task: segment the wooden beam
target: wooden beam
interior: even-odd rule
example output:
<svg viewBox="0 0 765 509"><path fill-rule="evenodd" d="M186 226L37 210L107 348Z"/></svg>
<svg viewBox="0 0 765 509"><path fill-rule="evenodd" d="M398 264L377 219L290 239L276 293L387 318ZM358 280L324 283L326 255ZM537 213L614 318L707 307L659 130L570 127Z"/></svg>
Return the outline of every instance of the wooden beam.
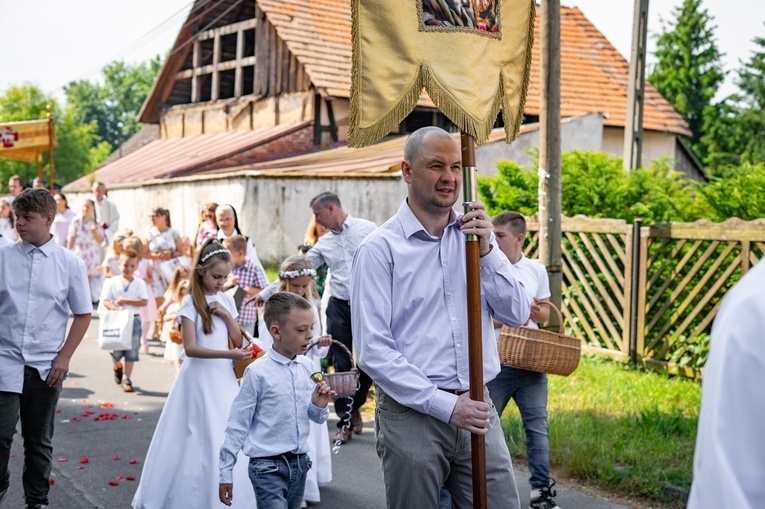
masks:
<svg viewBox="0 0 765 509"><path fill-rule="evenodd" d="M199 67L201 59L200 47L200 43L197 41L193 43L193 55L192 62L193 68L190 70L191 74L190 76L192 81L191 85L191 102L194 103L200 102L201 98L201 86L197 71Z"/></svg>
<svg viewBox="0 0 765 509"><path fill-rule="evenodd" d="M242 60L244 49L244 37L243 30L239 30L237 33L236 54L235 80L234 91L234 97L241 97L243 85L242 72Z"/></svg>
<svg viewBox="0 0 765 509"><path fill-rule="evenodd" d="M214 38L213 53L213 69L212 76L211 99L213 101L217 100L220 95L220 68L219 70L221 48L220 41L220 34L216 33Z"/></svg>
<svg viewBox="0 0 765 509"><path fill-rule="evenodd" d="M195 37L197 41L202 41L211 39L217 36L218 37L235 33L246 30L255 28L257 25L257 17L251 19L215 28L198 33Z"/></svg>
<svg viewBox="0 0 765 509"><path fill-rule="evenodd" d="M255 65L256 57L252 56L241 59L241 62L237 62L236 60L232 60L219 63L217 67L218 71L223 71L235 69L239 66L244 67ZM214 64L207 64L209 65L202 66L195 69L189 69L176 73L175 78L177 80L191 78L196 69L196 76L199 76L213 73L214 69Z"/></svg>

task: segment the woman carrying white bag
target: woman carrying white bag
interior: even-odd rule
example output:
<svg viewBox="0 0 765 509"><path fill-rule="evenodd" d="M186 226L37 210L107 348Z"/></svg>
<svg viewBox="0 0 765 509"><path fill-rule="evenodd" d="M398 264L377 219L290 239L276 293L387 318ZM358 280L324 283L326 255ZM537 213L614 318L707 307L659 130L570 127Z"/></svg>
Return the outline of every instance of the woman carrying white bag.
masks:
<svg viewBox="0 0 765 509"><path fill-rule="evenodd" d="M133 392L131 377L134 363L139 360L141 329L140 308L148 304L146 282L134 276L138 263L138 254L131 250L125 250L120 255L119 264L122 275L107 279L102 290L100 301L104 309L101 310L101 324L99 328L99 344L102 349L111 349L115 383L122 384L124 392ZM124 369L121 361L124 357L125 363ZM132 320L124 315L130 313ZM122 340L115 343L115 339Z"/></svg>

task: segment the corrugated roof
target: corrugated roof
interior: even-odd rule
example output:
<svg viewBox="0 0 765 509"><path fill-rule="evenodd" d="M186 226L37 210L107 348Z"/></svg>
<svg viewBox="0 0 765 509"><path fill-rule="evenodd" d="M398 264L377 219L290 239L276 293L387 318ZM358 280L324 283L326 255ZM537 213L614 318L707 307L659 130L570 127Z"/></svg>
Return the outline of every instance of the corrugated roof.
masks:
<svg viewBox="0 0 765 509"><path fill-rule="evenodd" d="M153 141L124 157L103 166L96 171L96 179L111 184L126 182L143 181L182 175L207 169L217 164L227 164L227 160L238 154L310 125L310 121L304 123L256 129L250 131L207 134L182 138L172 138ZM66 191L90 187L90 177L85 176L65 186Z"/></svg>
<svg viewBox="0 0 765 509"><path fill-rule="evenodd" d="M153 141L160 139L160 130L158 124L143 124L140 130L137 132L110 154L108 158L104 160L101 166L111 163L129 154Z"/></svg>
<svg viewBox="0 0 765 509"><path fill-rule="evenodd" d="M626 119L626 106L629 63L576 7L571 8L563 6L561 10L561 117L570 117L595 112L607 114L603 125L624 127ZM319 2L300 0L258 0L259 5L289 49L304 66L313 84L331 96L348 97L350 89L351 59L351 21L349 0L323 0ZM691 134L685 121L651 85L647 83L645 92L644 129L666 131L688 136ZM538 115L540 110L540 37L541 18L537 11L532 69L525 114Z"/></svg>

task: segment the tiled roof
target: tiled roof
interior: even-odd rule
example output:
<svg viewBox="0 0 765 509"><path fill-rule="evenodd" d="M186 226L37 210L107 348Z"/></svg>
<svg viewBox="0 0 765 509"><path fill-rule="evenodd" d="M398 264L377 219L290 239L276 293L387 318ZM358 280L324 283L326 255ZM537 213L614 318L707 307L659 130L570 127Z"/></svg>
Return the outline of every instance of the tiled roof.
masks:
<svg viewBox="0 0 765 509"><path fill-rule="evenodd" d="M256 129L248 131L198 135L189 137L164 139L153 141L137 150L96 170L95 178L108 184L151 180L195 173L222 166L230 166L231 157L310 125L310 121L304 123ZM65 192L90 188L90 176L84 176L64 187Z"/></svg>
<svg viewBox="0 0 765 509"><path fill-rule="evenodd" d="M568 117L597 112L605 113L604 125L623 127L625 123L627 87L629 64L625 59L591 23L578 8L561 7L561 117ZM349 0L258 0L259 5L289 49L304 66L313 84L331 96L348 97L350 89L351 61L351 21ZM644 128L648 130L666 131L690 136L687 124L672 107L651 85L646 84L644 114ZM538 11L535 27L535 44L528 96L525 109L526 114L539 115L540 26L541 22Z"/></svg>

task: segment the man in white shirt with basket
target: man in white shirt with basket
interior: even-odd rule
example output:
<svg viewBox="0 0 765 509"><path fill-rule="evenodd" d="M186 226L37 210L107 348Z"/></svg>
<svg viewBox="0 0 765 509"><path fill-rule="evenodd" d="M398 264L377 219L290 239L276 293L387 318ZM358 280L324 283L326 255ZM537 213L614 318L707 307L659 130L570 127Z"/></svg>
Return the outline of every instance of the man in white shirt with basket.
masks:
<svg viewBox="0 0 765 509"><path fill-rule="evenodd" d="M547 374L502 365L501 370L495 379L487 384L490 394L500 416L511 398L515 400L520 412L526 436L526 445L531 488L530 505L531 509L547 509L558 507L554 500L555 494L549 476L549 450L547 408ZM503 212L493 219L493 229L498 247L505 254L515 270L515 275L523 284L530 303L531 313L526 327L537 329L539 323L546 322L550 314L549 299L551 295L546 267L538 261L527 258L522 251L527 231L524 216L517 212ZM503 325L495 320L497 339Z"/></svg>

